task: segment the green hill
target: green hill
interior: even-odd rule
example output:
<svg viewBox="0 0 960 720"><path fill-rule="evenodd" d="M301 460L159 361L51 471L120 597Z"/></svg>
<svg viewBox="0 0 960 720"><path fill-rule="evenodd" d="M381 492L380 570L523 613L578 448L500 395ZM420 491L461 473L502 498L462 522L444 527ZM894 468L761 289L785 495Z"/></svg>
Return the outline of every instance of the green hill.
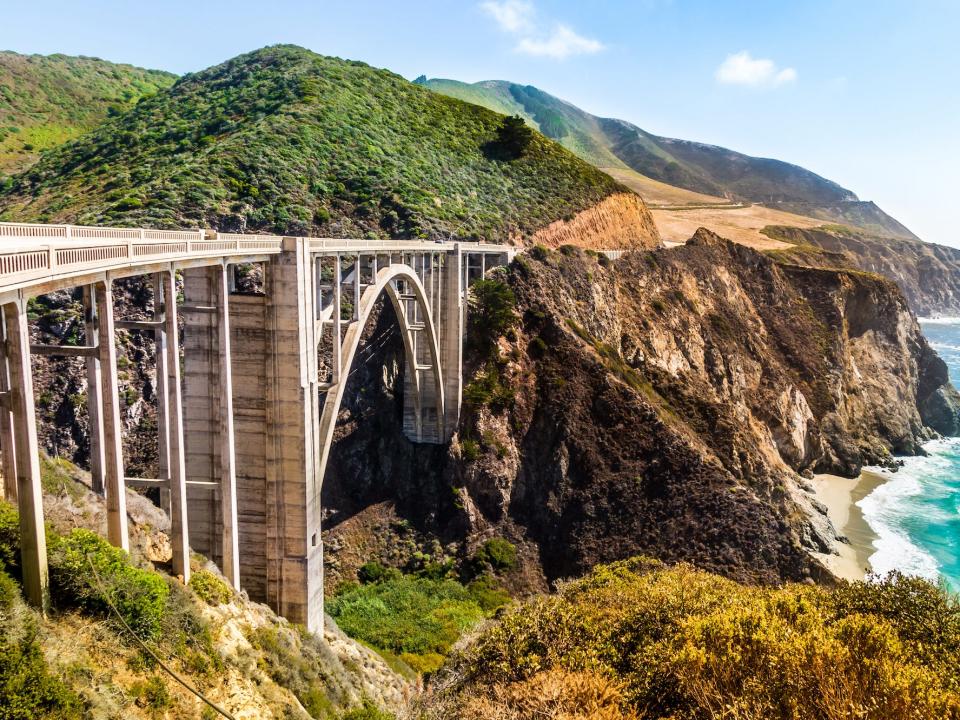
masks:
<svg viewBox="0 0 960 720"><path fill-rule="evenodd" d="M694 192L731 200L751 202L831 221L851 224L889 236L916 238L909 230L872 203L860 201L853 192L804 168L777 160L753 157L717 146L653 135L626 121L597 117L536 88L503 81L487 81L471 84L450 80L421 77L416 82L437 92L487 106L500 112L519 114L543 132L595 166L602 168L634 170L647 178Z"/></svg>
<svg viewBox="0 0 960 720"><path fill-rule="evenodd" d="M90 133L47 154L0 195L0 217L25 220L139 224L164 227L207 226L228 230L265 230L286 233L424 237L457 236L499 240L530 233L559 218L569 217L625 187L536 132L521 157L504 158L497 141L503 115L428 91L392 73L361 63L320 56L296 46L275 46L250 53L182 79Z"/></svg>
<svg viewBox="0 0 960 720"><path fill-rule="evenodd" d="M36 161L41 151L54 147L95 127L111 114L122 112L136 103L140 98L172 85L177 76L162 71L148 70L86 57L23 55L11 52L0 52L0 183L5 174L11 174L29 167Z"/></svg>

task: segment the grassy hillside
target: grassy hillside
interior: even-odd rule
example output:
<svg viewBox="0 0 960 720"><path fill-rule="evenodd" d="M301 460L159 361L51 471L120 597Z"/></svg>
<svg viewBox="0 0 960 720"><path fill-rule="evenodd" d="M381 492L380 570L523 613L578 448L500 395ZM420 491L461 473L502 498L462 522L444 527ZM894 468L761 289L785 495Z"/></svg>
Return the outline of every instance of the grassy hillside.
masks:
<svg viewBox="0 0 960 720"><path fill-rule="evenodd" d="M389 72L360 63L324 57L295 46L276 46L249 53L207 70L181 78L170 90L158 93L85 137L51 152L0 195L0 218L89 223L135 223L167 227L206 226L234 230L267 230L276 232L439 237L453 235L501 240L531 232L559 218L569 217L624 187L537 132L522 156L508 160L496 143L503 117L486 109L433 93Z"/></svg>
<svg viewBox="0 0 960 720"><path fill-rule="evenodd" d="M623 171L629 169L651 180L691 192L722 199L767 204L773 207L834 222L848 223L890 236L914 237L909 230L871 203L860 202L854 193L829 180L798 166L776 160L749 156L716 146L656 136L622 120L599 118L536 88L503 81L490 81L468 84L450 80L420 78L417 82L437 92L487 106L502 112L518 113L549 136L597 167ZM665 204L675 204L680 192L664 197ZM666 193L656 192L650 198L654 202Z"/></svg>
<svg viewBox="0 0 960 720"><path fill-rule="evenodd" d="M0 52L0 186L4 176L23 170L37 161L40 152L59 145L95 127L110 115L118 114L133 106L140 98L172 85L176 78L173 74L154 70L148 70L86 57L23 55L11 52Z"/></svg>
<svg viewBox="0 0 960 720"><path fill-rule="evenodd" d="M558 594L511 608L461 653L459 660L436 685L441 690L428 700L427 718L522 720L535 717L618 720L703 720L726 717L732 720L846 720L895 720L960 717L960 606L942 590L923 580L892 575L877 582L845 583L834 589L797 585L774 588L748 587L681 565L671 569L651 560L637 558L597 569L583 579L564 585Z"/></svg>

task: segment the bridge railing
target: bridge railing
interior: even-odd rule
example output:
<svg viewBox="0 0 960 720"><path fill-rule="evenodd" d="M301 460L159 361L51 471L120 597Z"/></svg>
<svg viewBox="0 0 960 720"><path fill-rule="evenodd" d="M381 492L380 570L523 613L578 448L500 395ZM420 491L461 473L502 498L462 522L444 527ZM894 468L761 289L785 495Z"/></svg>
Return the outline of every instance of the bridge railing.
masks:
<svg viewBox="0 0 960 720"><path fill-rule="evenodd" d="M202 230L164 230L14 223L0 223L0 288L20 285L43 277L80 274L88 271L153 262L239 254L272 254L281 252L282 238L275 236L206 233Z"/></svg>

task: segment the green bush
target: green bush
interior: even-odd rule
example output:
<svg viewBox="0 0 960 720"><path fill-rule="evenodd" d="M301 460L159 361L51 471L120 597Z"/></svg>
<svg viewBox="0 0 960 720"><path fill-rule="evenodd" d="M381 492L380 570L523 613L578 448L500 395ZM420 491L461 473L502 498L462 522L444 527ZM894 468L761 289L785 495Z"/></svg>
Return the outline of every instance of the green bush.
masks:
<svg viewBox="0 0 960 720"><path fill-rule="evenodd" d="M168 689L162 677L154 675L144 682L136 682L131 687L131 692L137 699L137 704L155 711L164 710L172 706L173 702Z"/></svg>
<svg viewBox="0 0 960 720"><path fill-rule="evenodd" d="M471 339L478 348L485 349L492 348L497 339L517 323L516 306L516 298L512 289L503 281L491 279L480 279L470 287L470 309L468 316L472 333Z"/></svg>
<svg viewBox="0 0 960 720"><path fill-rule="evenodd" d="M24 638L10 638L5 632L0 638L0 720L78 720L84 717L84 706L81 700L58 676L51 674L43 655L42 649L32 633Z"/></svg>
<svg viewBox="0 0 960 720"><path fill-rule="evenodd" d="M14 577L19 579L21 562L20 551L20 538L19 517L16 508L7 502L0 500L0 570L4 570Z"/></svg>
<svg viewBox="0 0 960 720"><path fill-rule="evenodd" d="M489 564L495 570L501 571L512 569L516 564L517 554L515 545L504 539L500 538L493 538L486 541L477 552L475 556L478 561Z"/></svg>
<svg viewBox="0 0 960 720"><path fill-rule="evenodd" d="M467 462L474 462L480 457L480 447L477 441L470 439L466 439L461 442L461 451L463 459Z"/></svg>
<svg viewBox="0 0 960 720"><path fill-rule="evenodd" d="M386 567L376 561L371 561L362 565L358 572L358 578L361 583L375 583L397 578L401 576L400 571L394 568Z"/></svg>
<svg viewBox="0 0 960 720"><path fill-rule="evenodd" d="M328 603L328 611L346 633L377 648L397 654L425 655L430 653L445 654L464 631L484 617L484 612L472 594L458 582L404 576L399 578L349 589Z"/></svg>
<svg viewBox="0 0 960 720"><path fill-rule="evenodd" d="M218 605L230 602L233 597L233 591L229 586L212 572L205 570L200 570L191 574L189 585L200 598L209 605Z"/></svg>
<svg viewBox="0 0 960 720"><path fill-rule="evenodd" d="M110 601L138 637L149 639L159 636L162 626L169 589L165 582L159 575L133 566L128 555L91 531L76 528L67 536L52 536L49 540L50 577L52 593L57 600L103 616L111 616ZM99 580L91 573L91 561Z"/></svg>

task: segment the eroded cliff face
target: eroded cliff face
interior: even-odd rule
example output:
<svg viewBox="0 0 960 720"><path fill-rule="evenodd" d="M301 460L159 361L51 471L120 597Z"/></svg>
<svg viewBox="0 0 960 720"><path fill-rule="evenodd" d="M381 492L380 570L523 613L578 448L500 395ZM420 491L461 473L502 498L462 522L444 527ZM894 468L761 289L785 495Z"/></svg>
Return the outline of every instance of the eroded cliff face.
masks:
<svg viewBox="0 0 960 720"><path fill-rule="evenodd" d="M643 200L637 194L624 192L611 195L592 207L580 212L567 220L559 220L539 230L530 238L529 246L540 245L550 248L556 248L565 245L575 245L579 247L597 249L636 249L660 247L661 239L651 214Z"/></svg>
<svg viewBox="0 0 960 720"><path fill-rule="evenodd" d="M582 573L595 563L643 553L669 561L686 560L741 580L766 582L827 576L807 551L827 551L835 536L825 518L818 518L798 472L811 470L855 474L863 464L889 461L894 453L916 453L934 423L946 431L956 424L955 393L947 382L942 363L929 348L896 285L864 273L781 266L760 254L702 231L684 247L634 253L615 263L577 249L524 255L502 275L517 296L520 325L499 340L494 364L475 354L468 363L468 377L489 376L492 366L512 398L506 403L466 406L458 437L445 457L410 445L390 427L389 413L377 427L351 424L372 396L358 391L345 411L345 428L334 454L323 503L350 509L331 516L326 531L334 569L348 577L359 557L338 566L338 549L364 536L373 555L396 562L397 548L423 552L432 537L436 554L463 554L487 537L503 534L518 544L523 565L516 581L520 587L541 587L550 580ZM363 458L376 456L373 471Z"/></svg>
<svg viewBox="0 0 960 720"><path fill-rule="evenodd" d="M900 285L912 309L918 316L960 315L960 249L928 243L915 239L892 238L874 235L866 231L834 226L821 228L801 228L776 227L766 228L764 232L774 238L796 244L797 249L777 252L781 259L802 264L823 267L849 267L879 274L894 280Z"/></svg>

